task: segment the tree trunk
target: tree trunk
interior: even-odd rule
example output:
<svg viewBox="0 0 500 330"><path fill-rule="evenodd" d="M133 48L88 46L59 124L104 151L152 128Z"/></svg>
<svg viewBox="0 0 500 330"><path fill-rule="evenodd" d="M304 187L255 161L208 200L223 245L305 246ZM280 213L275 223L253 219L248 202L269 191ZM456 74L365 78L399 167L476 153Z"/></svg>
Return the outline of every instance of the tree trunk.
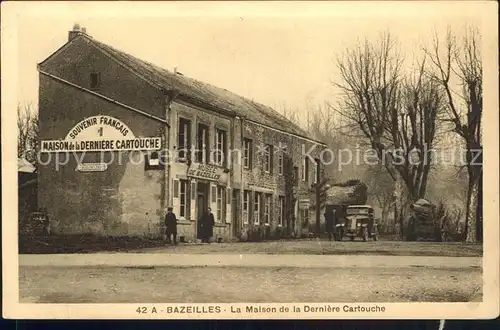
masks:
<svg viewBox="0 0 500 330"><path fill-rule="evenodd" d="M397 174L395 182L395 189L394 193L395 197L395 208L394 221L397 228L399 228L398 232L400 239L404 239L404 213L403 211L404 207L403 198L404 194L403 189L403 184L401 176Z"/></svg>
<svg viewBox="0 0 500 330"><path fill-rule="evenodd" d="M478 199L479 185L477 181L474 176L470 176L467 197L466 215L465 234L466 242L471 243L476 242L476 231Z"/></svg>
<svg viewBox="0 0 500 330"><path fill-rule="evenodd" d="M386 207L383 207L382 210L381 216L380 220L384 227L385 232L387 233L391 231L391 225L388 220L388 211Z"/></svg>
<svg viewBox="0 0 500 330"><path fill-rule="evenodd" d="M477 193L478 195L476 209L476 238L478 242L482 242L483 240L483 218L482 209L483 201L482 197L483 197L482 171L479 176Z"/></svg>

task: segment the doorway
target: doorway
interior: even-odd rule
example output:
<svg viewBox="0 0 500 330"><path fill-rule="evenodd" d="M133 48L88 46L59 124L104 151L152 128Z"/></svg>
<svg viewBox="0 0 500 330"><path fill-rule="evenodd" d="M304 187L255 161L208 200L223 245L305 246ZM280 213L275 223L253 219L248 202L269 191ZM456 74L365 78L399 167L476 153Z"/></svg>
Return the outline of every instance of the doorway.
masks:
<svg viewBox="0 0 500 330"><path fill-rule="evenodd" d="M207 183L204 183L198 182L197 187L196 201L197 215L196 224L197 222L197 238L201 239L200 234L201 234L200 225L201 225L200 220L203 215L207 210L208 206L208 189L209 187Z"/></svg>

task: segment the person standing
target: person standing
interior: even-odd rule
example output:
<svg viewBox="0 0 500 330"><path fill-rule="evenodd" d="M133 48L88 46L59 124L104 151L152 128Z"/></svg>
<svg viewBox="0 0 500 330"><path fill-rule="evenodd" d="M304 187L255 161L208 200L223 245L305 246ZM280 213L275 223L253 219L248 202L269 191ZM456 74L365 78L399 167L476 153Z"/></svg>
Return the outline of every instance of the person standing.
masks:
<svg viewBox="0 0 500 330"><path fill-rule="evenodd" d="M208 208L202 218L202 227L203 229L202 242L207 243L209 243L211 238L213 235L213 229L215 222L214 217L211 211L211 208Z"/></svg>
<svg viewBox="0 0 500 330"><path fill-rule="evenodd" d="M324 215L325 219L325 229L327 233L329 241L331 241L333 237L334 233L334 211L330 210L331 211L326 211Z"/></svg>
<svg viewBox="0 0 500 330"><path fill-rule="evenodd" d="M165 222L166 230L167 242L176 245L177 243L176 239L177 235L177 220L172 207L168 207L167 212L165 216ZM173 235L173 240L171 240L171 239Z"/></svg>

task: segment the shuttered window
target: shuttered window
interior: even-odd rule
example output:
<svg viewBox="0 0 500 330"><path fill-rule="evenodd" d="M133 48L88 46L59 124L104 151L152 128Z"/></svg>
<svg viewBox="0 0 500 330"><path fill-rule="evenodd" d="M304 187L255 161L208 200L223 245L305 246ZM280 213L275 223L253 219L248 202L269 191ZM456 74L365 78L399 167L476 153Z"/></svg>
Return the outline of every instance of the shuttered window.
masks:
<svg viewBox="0 0 500 330"><path fill-rule="evenodd" d="M224 218L224 192L224 188L219 186L217 186L216 195L216 206L217 204L216 220L219 222L223 222Z"/></svg>
<svg viewBox="0 0 500 330"><path fill-rule="evenodd" d="M187 205L187 190L188 182L185 180L180 180L179 183L180 188L179 189L180 204L179 215L182 219L186 217Z"/></svg>
<svg viewBox="0 0 500 330"><path fill-rule="evenodd" d="M284 209L285 211L284 205L285 197L283 196L279 196L278 203L278 225L281 226L283 225L284 213Z"/></svg>
<svg viewBox="0 0 500 330"><path fill-rule="evenodd" d="M250 195L250 191L246 190L243 193L243 223L246 224L249 222L249 207Z"/></svg>
<svg viewBox="0 0 500 330"><path fill-rule="evenodd" d="M264 221L266 225L270 225L271 219L271 201L272 195L268 194L265 195L264 206Z"/></svg>
<svg viewBox="0 0 500 330"><path fill-rule="evenodd" d="M261 201L261 194L256 192L255 191L254 201L253 218L254 224L259 224L260 222Z"/></svg>

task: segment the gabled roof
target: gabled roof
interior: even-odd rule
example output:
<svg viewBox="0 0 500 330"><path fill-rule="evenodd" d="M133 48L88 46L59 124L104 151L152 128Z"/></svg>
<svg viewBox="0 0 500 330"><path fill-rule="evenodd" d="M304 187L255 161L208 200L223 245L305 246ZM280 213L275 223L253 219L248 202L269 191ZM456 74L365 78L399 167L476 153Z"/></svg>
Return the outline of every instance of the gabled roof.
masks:
<svg viewBox="0 0 500 330"><path fill-rule="evenodd" d="M206 104L220 110L229 112L234 115L242 117L252 121L308 139L312 140L311 135L294 123L273 109L269 107L251 100L222 88L217 87L177 73L172 72L145 61L98 41L84 33L80 33L76 38L83 38L131 71L144 78L151 83L164 89L178 92L180 96ZM324 143L317 141L319 143L324 145Z"/></svg>

